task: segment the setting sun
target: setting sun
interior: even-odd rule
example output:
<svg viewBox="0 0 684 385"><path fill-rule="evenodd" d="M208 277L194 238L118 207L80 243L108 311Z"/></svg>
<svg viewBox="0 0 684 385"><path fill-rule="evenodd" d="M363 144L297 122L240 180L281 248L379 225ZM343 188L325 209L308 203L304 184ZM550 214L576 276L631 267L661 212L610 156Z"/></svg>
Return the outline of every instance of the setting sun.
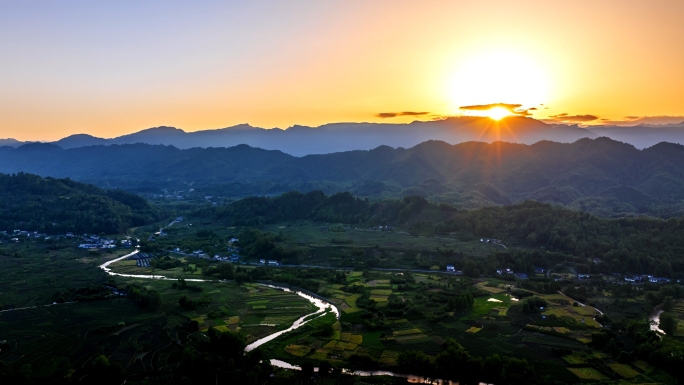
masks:
<svg viewBox="0 0 684 385"><path fill-rule="evenodd" d="M507 116L508 116L512 115L511 111L505 108L501 107L495 107L485 111L485 115L490 118L494 120L499 120Z"/></svg>
<svg viewBox="0 0 684 385"><path fill-rule="evenodd" d="M548 102L549 80L543 68L531 57L519 52L492 49L491 51L475 54L456 67L454 76L448 86L450 90L450 99L456 109L464 105L493 103L498 102L519 103L528 108ZM511 114L510 110L499 108L491 111L487 116L498 119Z"/></svg>

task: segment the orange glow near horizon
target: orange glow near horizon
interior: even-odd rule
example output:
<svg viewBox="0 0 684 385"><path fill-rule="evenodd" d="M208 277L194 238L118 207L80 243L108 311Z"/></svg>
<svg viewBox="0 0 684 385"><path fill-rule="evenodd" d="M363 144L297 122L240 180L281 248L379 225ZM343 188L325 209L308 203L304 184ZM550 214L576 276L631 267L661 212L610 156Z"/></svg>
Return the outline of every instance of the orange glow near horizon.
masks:
<svg viewBox="0 0 684 385"><path fill-rule="evenodd" d="M264 128L285 128L295 125L315 126L336 122L370 122L401 123L463 115L503 116L501 111L461 110L463 106L509 103L533 118L590 125L662 116L684 121L684 1L664 0L659 2L611 0L557 3L530 0L460 1L397 2L393 0L296 2L230 2L204 1L194 4L158 0L103 2L37 0L33 2L9 2L0 13L0 48L5 54L0 62L0 137L27 140L56 140L79 132L109 138L163 125L194 131L221 128L245 123ZM421 115L401 113L413 110Z"/></svg>
<svg viewBox="0 0 684 385"><path fill-rule="evenodd" d="M494 107L485 112L485 115L490 118L494 120L498 121L504 118L505 117L513 115L508 109L501 107Z"/></svg>
<svg viewBox="0 0 684 385"><path fill-rule="evenodd" d="M495 103L501 101L520 104L529 108L548 102L550 85L550 81L542 66L529 55L519 51L510 51L503 49L490 49L489 51L477 52L467 56L461 65L459 65L450 83L450 98L454 108L469 104L482 104Z"/></svg>

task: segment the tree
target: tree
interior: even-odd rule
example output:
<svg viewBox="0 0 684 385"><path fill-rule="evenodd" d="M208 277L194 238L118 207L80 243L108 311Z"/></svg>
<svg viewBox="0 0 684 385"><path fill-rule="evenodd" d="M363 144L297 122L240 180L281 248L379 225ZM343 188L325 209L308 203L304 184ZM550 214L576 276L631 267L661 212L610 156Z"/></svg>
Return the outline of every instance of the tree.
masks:
<svg viewBox="0 0 684 385"><path fill-rule="evenodd" d="M669 261L665 260L662 260L656 268L654 273L658 276L662 276L669 277L673 274L673 269Z"/></svg>
<svg viewBox="0 0 684 385"><path fill-rule="evenodd" d="M662 312L659 318L659 325L660 329L664 331L668 335L673 335L676 333L678 326L678 320L674 314L667 312Z"/></svg>
<svg viewBox="0 0 684 385"><path fill-rule="evenodd" d="M93 366L99 370L102 370L107 368L110 364L108 357L104 355L98 355L93 361Z"/></svg>
<svg viewBox="0 0 684 385"><path fill-rule="evenodd" d="M235 280L238 285L242 285L243 284L249 280L249 276L244 272L240 272L236 274L235 275Z"/></svg>
<svg viewBox="0 0 684 385"><path fill-rule="evenodd" d="M155 290L149 290L148 292L142 295L141 304L142 307L146 307L151 309L156 310L160 309L163 303L163 301L160 293Z"/></svg>
<svg viewBox="0 0 684 385"><path fill-rule="evenodd" d="M25 381L30 382L33 373L32 372L32 368L30 364L22 364L19 369L19 374Z"/></svg>

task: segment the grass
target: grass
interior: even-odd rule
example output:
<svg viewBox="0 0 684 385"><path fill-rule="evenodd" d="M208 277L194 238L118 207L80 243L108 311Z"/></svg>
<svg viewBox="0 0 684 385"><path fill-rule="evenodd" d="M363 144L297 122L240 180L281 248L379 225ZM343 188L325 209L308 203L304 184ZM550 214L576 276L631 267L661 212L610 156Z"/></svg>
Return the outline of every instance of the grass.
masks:
<svg viewBox="0 0 684 385"><path fill-rule="evenodd" d="M583 380L606 380L609 378L593 368L583 367L585 368L566 368L571 372L579 378Z"/></svg>
<svg viewBox="0 0 684 385"><path fill-rule="evenodd" d="M415 334L420 334L422 333L420 329L414 328L412 329L407 329L395 331L393 333L394 336L399 336Z"/></svg>
<svg viewBox="0 0 684 385"><path fill-rule="evenodd" d="M612 363L607 365L615 372L619 375L624 378L632 378L637 376L641 374L640 373L633 369L630 365L617 363Z"/></svg>
<svg viewBox="0 0 684 385"><path fill-rule="evenodd" d="M385 347L382 343L380 339L382 332L380 331L367 332L369 333L364 334L363 339L360 345L364 347L382 349Z"/></svg>
<svg viewBox="0 0 684 385"><path fill-rule="evenodd" d="M572 365L577 365L586 363L586 359L587 358L582 355L576 354L572 354L561 357L568 363Z"/></svg>
<svg viewBox="0 0 684 385"><path fill-rule="evenodd" d="M388 296L392 294L392 290L376 289L372 290L371 291L371 295L384 296Z"/></svg>
<svg viewBox="0 0 684 385"><path fill-rule="evenodd" d="M285 347L285 351L288 353L298 357L303 357L307 355L311 350L311 348L307 346L297 345L289 345Z"/></svg>
<svg viewBox="0 0 684 385"><path fill-rule="evenodd" d="M522 341L529 343L533 343L552 346L557 347L567 348L571 348L576 349L581 347L576 344L574 344L557 341L544 338L532 337L525 337Z"/></svg>
<svg viewBox="0 0 684 385"><path fill-rule="evenodd" d="M317 349L314 353L309 356L311 359L318 360L326 360L328 355L329 351L325 349Z"/></svg>
<svg viewBox="0 0 684 385"><path fill-rule="evenodd" d="M641 360L639 360L632 363L633 366L641 370L642 372L647 373L653 370L654 368L653 366L646 362Z"/></svg>
<svg viewBox="0 0 684 385"><path fill-rule="evenodd" d="M353 294L355 295L351 295L345 299L345 303L350 307L343 310L347 313L352 313L356 312L360 310L357 306L356 304L356 300L362 295L359 294Z"/></svg>
<svg viewBox="0 0 684 385"><path fill-rule="evenodd" d="M509 296L505 294L494 294L487 296L481 297L477 297L476 296L472 311L466 316L462 318L467 319L472 319L477 318L484 315L489 315L494 309L506 309L511 306L513 302ZM502 302L496 302L488 301L491 297L498 300ZM499 310L499 314L501 313Z"/></svg>
<svg viewBox="0 0 684 385"><path fill-rule="evenodd" d="M384 350L381 355L379 361L384 364L390 366L396 365L399 354L399 352L391 350Z"/></svg>
<svg viewBox="0 0 684 385"><path fill-rule="evenodd" d="M483 329L476 327L472 326L474 327L471 327L467 330L465 331L468 333L477 333Z"/></svg>

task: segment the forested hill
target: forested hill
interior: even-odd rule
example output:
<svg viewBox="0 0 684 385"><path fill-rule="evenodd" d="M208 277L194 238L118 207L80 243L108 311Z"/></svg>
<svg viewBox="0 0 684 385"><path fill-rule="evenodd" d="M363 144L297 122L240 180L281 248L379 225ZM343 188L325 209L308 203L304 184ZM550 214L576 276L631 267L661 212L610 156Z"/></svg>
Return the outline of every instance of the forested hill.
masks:
<svg viewBox="0 0 684 385"><path fill-rule="evenodd" d="M582 212L548 204L530 201L502 207L489 207L472 210L460 210L445 204L433 204L420 197L407 197L400 200L371 201L355 197L346 192L328 196L320 192L300 193L295 192L276 197L252 197L210 210L211 214L228 225L259 226L264 224L298 220L311 220L334 224L357 226L398 226L397 231L409 231L412 235L445 236L450 235L465 240L488 238L500 239L509 246L508 252L514 252L516 245L535 252L537 262L543 266L555 254L565 254L568 259L576 258L581 272L598 271L606 273L649 273L667 277L681 277L684 273L684 218L674 219L634 218L606 219ZM586 262L598 257L599 263ZM488 271L488 266L482 266L483 271Z"/></svg>
<svg viewBox="0 0 684 385"><path fill-rule="evenodd" d="M12 175L0 174L0 231L11 231L17 229L42 232L52 234L69 232L82 233L105 233L110 234L123 232L131 227L146 224L159 219L158 211L142 198L120 190L104 190L98 187L64 179L43 178L39 176L23 173Z"/></svg>
<svg viewBox="0 0 684 385"><path fill-rule="evenodd" d="M16 148L0 147L0 172L28 172L45 176L66 177L103 186L138 191L160 192L163 188L187 190L191 187L207 195L230 197L278 194L293 190L303 191L322 190L328 193L349 191L358 196L381 198L417 195L465 208L521 202L529 199L560 204L605 216L623 216L627 213L645 213L661 216L684 215L684 145L661 143L643 150L607 138L583 139L571 144L542 141L532 145L470 142L453 145L437 141L426 142L408 149L383 146L369 151L354 151L296 157L277 151L269 151L242 145L236 147L180 150L173 147L140 144L84 147L67 150L48 144L31 144Z"/></svg>

